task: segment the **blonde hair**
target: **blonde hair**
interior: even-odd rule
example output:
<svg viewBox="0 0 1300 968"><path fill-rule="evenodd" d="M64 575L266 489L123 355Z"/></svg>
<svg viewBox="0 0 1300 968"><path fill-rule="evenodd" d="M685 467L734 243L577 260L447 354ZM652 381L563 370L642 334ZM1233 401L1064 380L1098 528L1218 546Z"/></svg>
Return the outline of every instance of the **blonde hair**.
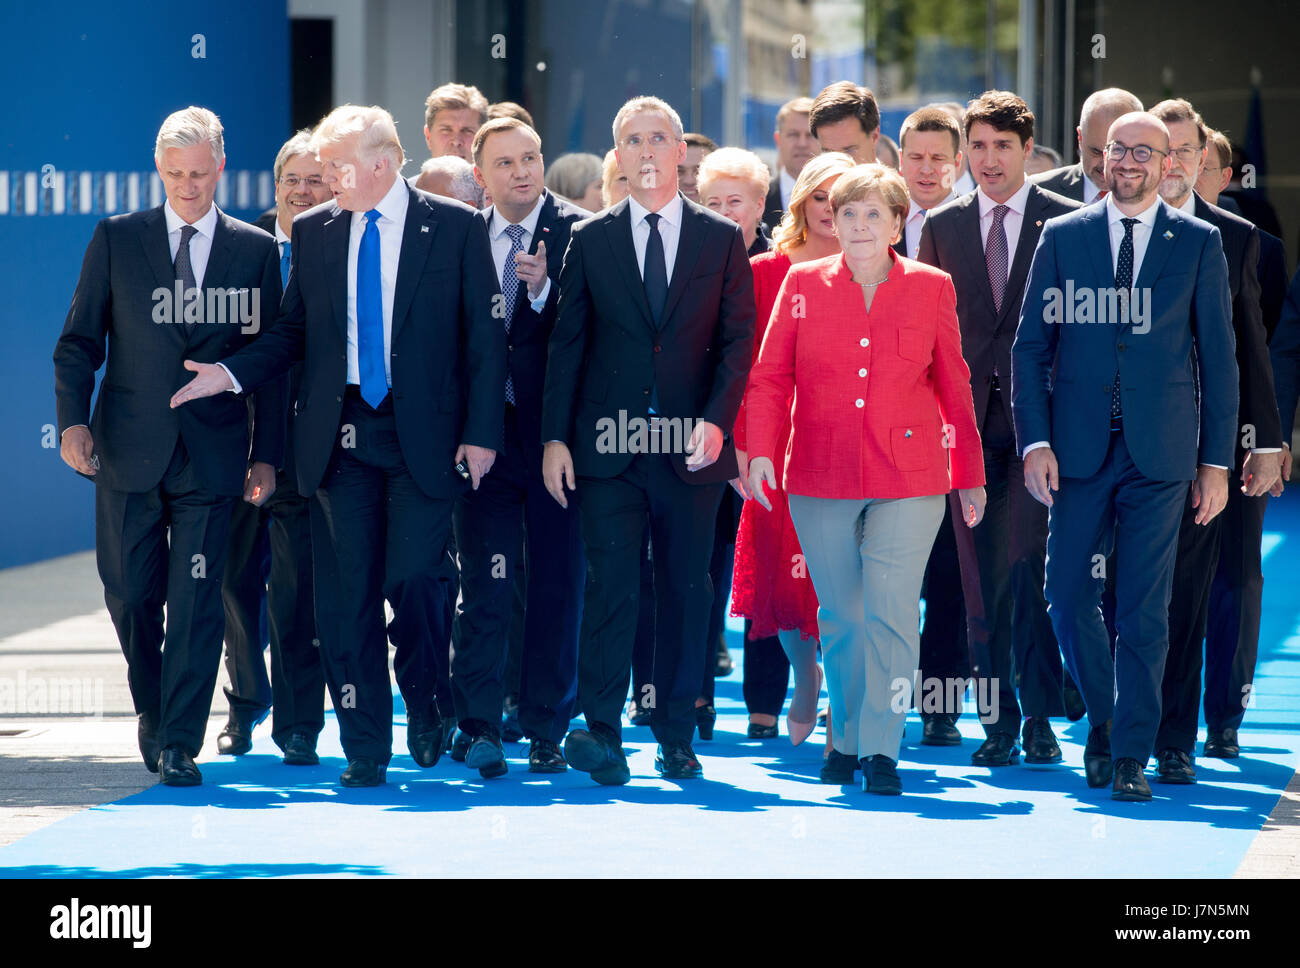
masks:
<svg viewBox="0 0 1300 968"><path fill-rule="evenodd" d="M358 144L358 160L368 163L381 156L389 158L395 170L400 170L406 159L391 114L382 107L346 104L332 110L318 125L311 137L310 149L318 154L322 146L338 144L354 134L361 134Z"/></svg>
<svg viewBox="0 0 1300 968"><path fill-rule="evenodd" d="M223 132L223 127L217 115L206 108L191 106L173 113L164 120L157 134L155 148L155 160L161 165L163 152L169 148L185 148L204 143L209 145L214 161L219 166L225 159Z"/></svg>
<svg viewBox="0 0 1300 968"><path fill-rule="evenodd" d="M753 153L740 148L723 147L707 155L700 164L697 176L697 187L701 200L705 197L708 186L717 179L728 178L747 182L752 188L756 199L764 200L770 187L771 174L765 163Z"/></svg>
<svg viewBox="0 0 1300 968"><path fill-rule="evenodd" d="M773 233L774 248L780 253L788 255L790 251L803 245L807 239L807 224L805 214L806 201L816 188L829 178L840 176L855 166L854 160L844 152L826 152L813 157L805 164L792 189L788 209Z"/></svg>
<svg viewBox="0 0 1300 968"><path fill-rule="evenodd" d="M879 193L894 215L898 217L901 225L905 221L910 208L910 200L904 179L898 172L878 163L870 163L855 166L837 180L831 191L830 199L833 212L837 213L842 207L853 202L865 200L873 191Z"/></svg>
<svg viewBox="0 0 1300 968"><path fill-rule="evenodd" d="M610 149L606 154L602 163L602 176L601 195L602 205L608 209L614 202L611 193L614 185L621 174L614 149Z"/></svg>

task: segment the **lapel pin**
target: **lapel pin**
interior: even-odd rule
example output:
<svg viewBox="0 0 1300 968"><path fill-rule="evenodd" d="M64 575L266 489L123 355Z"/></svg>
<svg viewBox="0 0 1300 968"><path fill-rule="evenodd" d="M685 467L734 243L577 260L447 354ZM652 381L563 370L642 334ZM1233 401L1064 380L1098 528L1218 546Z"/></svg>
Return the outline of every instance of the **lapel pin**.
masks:
<svg viewBox="0 0 1300 968"><path fill-rule="evenodd" d="M909 438L912 437L912 433L911 429L906 429L905 432L905 438Z"/></svg>
<svg viewBox="0 0 1300 968"><path fill-rule="evenodd" d="M1036 220L1036 224L1035 222L1036 227L1041 227L1043 224L1042 220Z"/></svg>
<svg viewBox="0 0 1300 968"><path fill-rule="evenodd" d="M426 234L429 230L427 225L422 225L421 228L421 232Z"/></svg>
<svg viewBox="0 0 1300 968"><path fill-rule="evenodd" d="M1173 238L1173 232L1170 230L1166 230L1164 234L1164 239L1168 240Z"/></svg>

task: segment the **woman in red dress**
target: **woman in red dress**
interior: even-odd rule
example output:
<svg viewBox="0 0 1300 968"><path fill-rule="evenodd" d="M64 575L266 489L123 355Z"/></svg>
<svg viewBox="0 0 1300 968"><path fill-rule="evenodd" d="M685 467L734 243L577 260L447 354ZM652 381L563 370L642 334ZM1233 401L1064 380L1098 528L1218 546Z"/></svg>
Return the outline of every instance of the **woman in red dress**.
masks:
<svg viewBox="0 0 1300 968"><path fill-rule="evenodd" d="M751 619L750 641L777 635L794 671L795 685L787 716L787 732L793 745L800 745L814 729L822 677L816 654L818 639L817 600L789 513L783 489L770 492L772 511L761 508L747 491L736 543L731 615ZM774 250L752 258L757 312L753 354L756 361L781 283L791 265L826 257L839 252L829 197L834 181L855 164L847 154L832 152L816 156L805 165L791 193L789 209L774 233ZM748 481L745 407L743 401L734 428L741 482ZM780 701L773 712L750 710L751 726L775 727ZM790 432L788 422L776 452L783 455ZM783 480L784 458L775 478Z"/></svg>

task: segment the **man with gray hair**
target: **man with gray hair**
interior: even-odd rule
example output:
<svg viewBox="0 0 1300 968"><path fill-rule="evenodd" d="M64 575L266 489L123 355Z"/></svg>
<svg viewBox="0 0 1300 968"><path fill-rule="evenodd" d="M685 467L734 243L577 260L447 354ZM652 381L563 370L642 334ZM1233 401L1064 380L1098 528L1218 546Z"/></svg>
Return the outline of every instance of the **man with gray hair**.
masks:
<svg viewBox="0 0 1300 968"><path fill-rule="evenodd" d="M321 639L322 658L348 764L339 781L346 787L383 784L392 750L392 695L388 664L388 637L396 647L394 666L406 709L408 748L419 767L436 766L447 737L434 692L449 640L441 566L455 500L469 485L476 489L503 444L506 335L494 312L499 295L485 223L469 207L414 189L397 175L405 156L391 116L384 108L343 105L322 120L311 141L335 200L296 219L289 281L276 322L259 343L216 364L185 361L197 376L172 398L173 407L272 380L306 358L294 437L299 493L313 495L313 549L317 579L318 627L332 622L337 631ZM394 617L385 629L385 598L393 605Z"/></svg>
<svg viewBox="0 0 1300 968"><path fill-rule="evenodd" d="M167 199L159 208L102 219L94 230L54 359L62 460L96 484L96 554L107 606L128 664L128 680L138 719L138 741L146 767L168 785L191 786L203 780L194 760L202 746L221 656L223 622L221 593L231 509L239 497L260 506L272 495L283 454L284 382L269 382L257 391L250 463L248 402L242 395L223 395L182 412L169 408L168 399L185 381L184 360L214 361L253 341L262 327L262 308L272 313L281 296L273 240L265 232L225 215L212 202L225 162L222 124L210 110L191 106L166 118L156 139L155 162ZM90 407L96 371L108 364L93 412Z"/></svg>
<svg viewBox="0 0 1300 968"><path fill-rule="evenodd" d="M427 160L422 164L420 172L411 182L414 187L433 194L454 199L477 209L483 208L484 192L473 177L473 165L456 155L445 155Z"/></svg>
<svg viewBox="0 0 1300 968"><path fill-rule="evenodd" d="M1080 162L1073 165L1034 175L1029 179L1049 191L1088 204L1105 197L1108 191L1105 176L1105 149L1109 128L1117 118L1127 113L1143 111L1143 105L1136 96L1121 88L1108 88L1094 92L1084 101L1076 133Z"/></svg>

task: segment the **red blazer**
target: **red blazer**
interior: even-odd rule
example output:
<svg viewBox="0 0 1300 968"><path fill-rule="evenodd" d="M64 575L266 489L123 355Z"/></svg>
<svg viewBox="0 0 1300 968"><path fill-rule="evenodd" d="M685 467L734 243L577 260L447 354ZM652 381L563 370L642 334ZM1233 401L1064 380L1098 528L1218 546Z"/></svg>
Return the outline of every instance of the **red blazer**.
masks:
<svg viewBox="0 0 1300 968"><path fill-rule="evenodd" d="M898 255L891 250L892 265L885 283L877 287L870 314L865 311L861 287L854 282L842 254L790 267L786 275L746 391L749 457L763 456L780 465L775 452L786 415L783 408L793 390L794 404L784 483L787 493L833 499L901 498L948 493L949 489L980 486L985 482L981 443L975 422L968 368L962 356L954 289L948 273Z"/></svg>
<svg viewBox="0 0 1300 968"><path fill-rule="evenodd" d="M751 257L751 268L753 272L755 301L757 310L752 364L756 364L764 335L770 320L782 282L791 265L789 257L773 250ZM747 426L745 404L743 398L733 432L733 439L737 448L747 451ZM788 433L788 406L787 409L786 429L777 447L783 455ZM774 464L780 474L781 463Z"/></svg>

